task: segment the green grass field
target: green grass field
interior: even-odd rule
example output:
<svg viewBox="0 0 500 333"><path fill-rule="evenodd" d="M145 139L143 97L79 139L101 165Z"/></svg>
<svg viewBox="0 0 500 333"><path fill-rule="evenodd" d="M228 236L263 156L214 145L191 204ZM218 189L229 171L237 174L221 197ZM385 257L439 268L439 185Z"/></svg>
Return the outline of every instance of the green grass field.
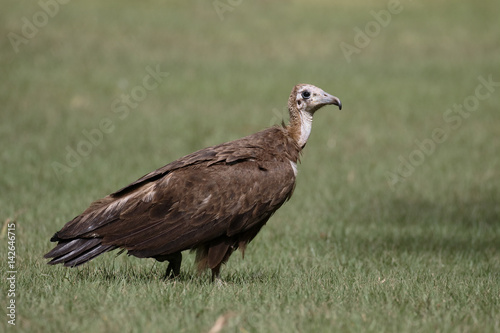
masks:
<svg viewBox="0 0 500 333"><path fill-rule="evenodd" d="M1 303L0 332L208 332L223 315L222 332L500 332L500 45L499 2L413 1L322 1L296 2L245 1L147 2L125 1L56 3L48 1L8 1L0 13L0 115L0 213ZM222 270L224 285L210 284L210 274L196 274L193 254L185 253L180 280L162 281L166 264L109 253L77 269L46 265L43 256L52 246L48 238L93 201L133 181L144 174L197 149L241 137L281 122L290 90L297 83L311 83L340 98L345 108L327 107L316 114L312 134L303 155L294 197L280 209L247 249L244 261L237 251ZM15 222L15 297L9 296L8 225ZM8 323L10 301L15 299L15 327ZM159 70L157 81L145 80L149 72Z"/></svg>

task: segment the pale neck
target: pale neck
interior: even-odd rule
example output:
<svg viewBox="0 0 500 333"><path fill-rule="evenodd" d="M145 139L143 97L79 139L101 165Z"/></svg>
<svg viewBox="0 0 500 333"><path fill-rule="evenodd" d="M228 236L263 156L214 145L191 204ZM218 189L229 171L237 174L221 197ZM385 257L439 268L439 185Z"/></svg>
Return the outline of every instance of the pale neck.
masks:
<svg viewBox="0 0 500 333"><path fill-rule="evenodd" d="M306 144L311 132L313 116L310 113L297 111L293 110L296 112L290 112L290 123L288 127L289 132L292 137L297 143L298 146L302 149Z"/></svg>

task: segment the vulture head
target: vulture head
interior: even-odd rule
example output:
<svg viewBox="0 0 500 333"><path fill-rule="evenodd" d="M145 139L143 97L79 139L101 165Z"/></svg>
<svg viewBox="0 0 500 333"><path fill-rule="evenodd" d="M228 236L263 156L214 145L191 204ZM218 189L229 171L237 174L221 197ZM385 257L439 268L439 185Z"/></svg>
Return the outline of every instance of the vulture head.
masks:
<svg viewBox="0 0 500 333"><path fill-rule="evenodd" d="M290 124L288 128L289 132L297 143L299 147L303 148L305 145L310 134L312 122L313 114L322 107L326 105L336 105L342 110L342 104L339 98L336 97L327 93L321 89L311 84L298 84L293 88L288 101L288 107L290 115Z"/></svg>
<svg viewBox="0 0 500 333"><path fill-rule="evenodd" d="M342 105L340 99L334 96L327 93L321 89L313 85L307 84L300 84L295 86L293 90L289 99L289 107L295 107L298 111L302 113L306 112L312 114L319 109L324 106L329 104L336 105L342 110Z"/></svg>

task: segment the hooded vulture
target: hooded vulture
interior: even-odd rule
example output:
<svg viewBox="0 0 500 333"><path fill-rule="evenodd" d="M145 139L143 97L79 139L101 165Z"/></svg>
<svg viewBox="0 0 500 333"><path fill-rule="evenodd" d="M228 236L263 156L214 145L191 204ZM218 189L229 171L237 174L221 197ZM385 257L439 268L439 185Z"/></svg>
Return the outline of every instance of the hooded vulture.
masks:
<svg viewBox="0 0 500 333"><path fill-rule="evenodd" d="M290 120L289 125L276 126L237 140L206 148L183 157L145 175L139 179L111 194L94 202L81 214L70 221L49 240L58 244L44 256L51 259L48 264L63 264L70 267L79 266L106 252L116 249L121 249L138 258L153 258L161 262L169 261L165 277L179 276L182 257L181 252L185 250L196 250L196 261L200 271L210 267L213 279L219 277L221 265L227 261L234 250L239 248L243 253L247 244L253 239L277 209L281 207L291 196L294 189L299 157L310 135L313 115L321 107L331 104L342 107L340 100L317 87L307 84L299 84L294 87L288 100Z"/></svg>

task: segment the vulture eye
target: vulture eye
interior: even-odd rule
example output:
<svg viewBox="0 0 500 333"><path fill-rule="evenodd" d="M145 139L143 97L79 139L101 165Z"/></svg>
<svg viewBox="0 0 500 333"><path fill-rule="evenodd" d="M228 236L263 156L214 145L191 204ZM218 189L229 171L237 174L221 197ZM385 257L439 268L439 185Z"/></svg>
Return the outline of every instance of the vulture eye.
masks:
<svg viewBox="0 0 500 333"><path fill-rule="evenodd" d="M305 90L307 91L302 92L302 96L305 100L306 99L310 98L311 95L309 91Z"/></svg>

